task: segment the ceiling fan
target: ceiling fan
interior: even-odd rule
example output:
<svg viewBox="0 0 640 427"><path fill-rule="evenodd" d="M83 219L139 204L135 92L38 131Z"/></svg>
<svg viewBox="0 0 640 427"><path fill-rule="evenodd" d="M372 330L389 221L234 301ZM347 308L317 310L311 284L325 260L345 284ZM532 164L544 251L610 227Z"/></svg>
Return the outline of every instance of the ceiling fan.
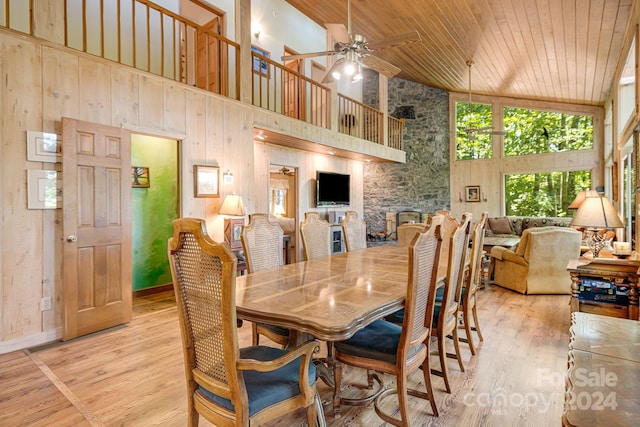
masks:
<svg viewBox="0 0 640 427"><path fill-rule="evenodd" d="M503 135L506 133L503 131L497 130L490 126L488 127L468 127L461 130L466 133L468 137L469 141L473 141L478 134L490 134ZM468 79L469 85L468 96L469 112L471 116L473 113L472 90L471 70L474 63L472 60L467 60L466 63L468 67L468 71L469 75Z"/></svg>
<svg viewBox="0 0 640 427"><path fill-rule="evenodd" d="M296 173L294 171L289 169L285 166L283 166L278 172L283 175L288 176L292 176Z"/></svg>
<svg viewBox="0 0 640 427"><path fill-rule="evenodd" d="M397 67L373 55L372 52L388 48L422 41L418 32L414 30L409 32L396 34L385 38L368 41L361 35L352 33L351 16L351 0L348 1L347 31L340 36L341 40L335 42L333 50L281 56L281 60L286 61L321 56L331 56L336 55L340 56L331 67L321 83L329 83L339 79L343 75L350 76L353 82L362 80L361 66L370 68L390 78L402 71Z"/></svg>

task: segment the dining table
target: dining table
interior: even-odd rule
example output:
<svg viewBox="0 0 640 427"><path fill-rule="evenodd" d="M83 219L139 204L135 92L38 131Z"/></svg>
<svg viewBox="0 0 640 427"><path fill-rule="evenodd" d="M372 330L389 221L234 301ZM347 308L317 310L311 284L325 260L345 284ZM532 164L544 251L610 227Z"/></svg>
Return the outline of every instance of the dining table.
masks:
<svg viewBox="0 0 640 427"><path fill-rule="evenodd" d="M276 267L236 277L236 308L238 317L245 320L279 326L290 329L295 340L307 334L324 341L339 341L348 339L372 322L403 308L407 286L409 248L388 244ZM442 257L438 269L438 282L443 284L447 268L446 257Z"/></svg>
<svg viewBox="0 0 640 427"><path fill-rule="evenodd" d="M316 375L331 387L335 387L333 377L334 361L330 350L333 342L346 340L371 323L403 308L406 295L409 264L409 247L387 244L276 267L236 277L236 311L239 319L280 326L290 330L288 347L292 347L312 338L327 342L327 359L315 359ZM447 258L441 256L437 272L439 284L443 284L447 269ZM340 417L339 407L334 407L334 417ZM339 398L339 390L334 390L334 402Z"/></svg>

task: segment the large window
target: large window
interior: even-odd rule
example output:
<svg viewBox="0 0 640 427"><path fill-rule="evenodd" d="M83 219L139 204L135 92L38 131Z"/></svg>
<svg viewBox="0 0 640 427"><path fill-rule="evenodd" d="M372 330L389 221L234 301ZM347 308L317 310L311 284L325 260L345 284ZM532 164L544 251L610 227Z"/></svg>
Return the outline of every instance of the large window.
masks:
<svg viewBox="0 0 640 427"><path fill-rule="evenodd" d="M507 175L505 179L505 199L506 215L519 216L538 216L565 217L574 215L567 208L575 198L579 191L591 188L591 177L589 171L568 171L564 172L558 172L527 174L519 174Z"/></svg>
<svg viewBox="0 0 640 427"><path fill-rule="evenodd" d="M492 133L493 125L491 105L458 101L456 104L456 160L464 160L490 158L492 157Z"/></svg>
<svg viewBox="0 0 640 427"><path fill-rule="evenodd" d="M514 156L568 151L575 150L587 150L593 148L593 120L592 116L566 114L557 112L552 112L521 108L504 107L504 124L505 128L504 149L505 156Z"/></svg>
<svg viewBox="0 0 640 427"><path fill-rule="evenodd" d="M635 37L630 46L622 73L618 85L618 132L621 133L635 112L636 98L636 76L635 71L636 67L635 50Z"/></svg>

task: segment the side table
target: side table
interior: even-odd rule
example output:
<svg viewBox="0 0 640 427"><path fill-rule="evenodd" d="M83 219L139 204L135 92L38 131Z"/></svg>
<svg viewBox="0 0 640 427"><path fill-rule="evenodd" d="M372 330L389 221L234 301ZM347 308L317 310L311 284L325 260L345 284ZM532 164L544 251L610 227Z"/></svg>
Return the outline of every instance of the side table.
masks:
<svg viewBox="0 0 640 427"><path fill-rule="evenodd" d="M582 259L574 259L569 262L567 268L571 277L571 299L570 303L572 312L585 312L635 320L639 320L639 308L637 284L640 261L636 260L626 260L607 258L596 258L592 260Z"/></svg>

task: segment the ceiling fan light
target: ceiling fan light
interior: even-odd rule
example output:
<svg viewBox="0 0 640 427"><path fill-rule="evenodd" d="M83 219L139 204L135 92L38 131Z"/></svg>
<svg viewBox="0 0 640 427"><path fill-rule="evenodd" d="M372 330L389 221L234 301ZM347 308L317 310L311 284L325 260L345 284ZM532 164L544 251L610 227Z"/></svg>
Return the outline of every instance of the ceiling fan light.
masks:
<svg viewBox="0 0 640 427"><path fill-rule="evenodd" d="M351 81L353 82L351 83L355 83L362 80L363 78L360 65L358 64L356 73L353 76Z"/></svg>
<svg viewBox="0 0 640 427"><path fill-rule="evenodd" d="M353 62L350 61L345 64L344 71L345 75L352 76L356 73L356 65L358 65L354 62Z"/></svg>

